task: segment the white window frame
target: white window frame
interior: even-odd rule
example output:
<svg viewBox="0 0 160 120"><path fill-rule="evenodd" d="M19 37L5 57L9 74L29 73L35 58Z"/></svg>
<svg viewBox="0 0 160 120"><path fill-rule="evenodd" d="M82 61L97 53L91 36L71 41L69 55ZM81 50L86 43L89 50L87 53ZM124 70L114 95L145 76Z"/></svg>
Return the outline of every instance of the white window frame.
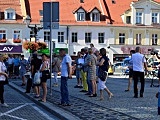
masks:
<svg viewBox="0 0 160 120"><path fill-rule="evenodd" d="M85 43L91 43L92 37L92 33L90 32L85 32Z"/></svg>
<svg viewBox="0 0 160 120"><path fill-rule="evenodd" d="M72 41L71 39L72 43L77 43L78 41L78 33L76 32L72 32Z"/></svg>
<svg viewBox="0 0 160 120"><path fill-rule="evenodd" d="M17 38L21 39L21 30L18 30L14 29L13 32L13 39L19 39Z"/></svg>
<svg viewBox="0 0 160 120"><path fill-rule="evenodd" d="M64 43L64 32L58 32L58 43Z"/></svg>
<svg viewBox="0 0 160 120"><path fill-rule="evenodd" d="M92 15L92 21L95 22L99 22L100 20L100 13L98 12L93 12Z"/></svg>
<svg viewBox="0 0 160 120"><path fill-rule="evenodd" d="M10 8L11 9L6 9L4 13L5 15L5 20L15 20L16 18L16 13L14 9Z"/></svg>
<svg viewBox="0 0 160 120"><path fill-rule="evenodd" d="M85 21L85 12L77 12L77 21Z"/></svg>
<svg viewBox="0 0 160 120"><path fill-rule="evenodd" d="M137 11L136 14L136 24L143 24L143 13L141 11ZM140 14L141 14L141 15L140 16Z"/></svg>
<svg viewBox="0 0 160 120"><path fill-rule="evenodd" d="M154 12L150 13L152 14L151 20L153 24L155 23L159 23L158 20L158 16L159 16L158 12ZM157 15L156 16L156 14L157 14Z"/></svg>
<svg viewBox="0 0 160 120"><path fill-rule="evenodd" d="M158 43L158 34L152 34L152 45L157 45Z"/></svg>
<svg viewBox="0 0 160 120"><path fill-rule="evenodd" d="M7 33L5 29L0 29L0 40L3 39L7 39L7 34L5 33Z"/></svg>
<svg viewBox="0 0 160 120"><path fill-rule="evenodd" d="M125 43L125 33L119 33L119 43L120 45L124 45Z"/></svg>
<svg viewBox="0 0 160 120"><path fill-rule="evenodd" d="M103 44L105 39L105 33L98 33L98 43Z"/></svg>
<svg viewBox="0 0 160 120"><path fill-rule="evenodd" d="M142 34L136 34L136 45L141 45L142 43L141 44L142 40Z"/></svg>
<svg viewBox="0 0 160 120"><path fill-rule="evenodd" d="M44 31L44 41L50 41L50 31Z"/></svg>

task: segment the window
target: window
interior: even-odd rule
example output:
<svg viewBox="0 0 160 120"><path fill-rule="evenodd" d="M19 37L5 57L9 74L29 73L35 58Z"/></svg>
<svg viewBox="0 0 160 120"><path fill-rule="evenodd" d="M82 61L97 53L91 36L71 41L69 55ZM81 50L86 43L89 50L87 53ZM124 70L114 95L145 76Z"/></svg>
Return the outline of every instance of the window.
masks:
<svg viewBox="0 0 160 120"><path fill-rule="evenodd" d="M158 23L158 13L152 13L152 23Z"/></svg>
<svg viewBox="0 0 160 120"><path fill-rule="evenodd" d="M136 34L136 45L141 45L141 43L142 37L141 39L141 34Z"/></svg>
<svg viewBox="0 0 160 120"><path fill-rule="evenodd" d="M119 33L119 44L125 44L125 33Z"/></svg>
<svg viewBox="0 0 160 120"><path fill-rule="evenodd" d="M18 30L14 30L13 39L20 39L20 31Z"/></svg>
<svg viewBox="0 0 160 120"><path fill-rule="evenodd" d="M85 33L85 43L91 43L91 33Z"/></svg>
<svg viewBox="0 0 160 120"><path fill-rule="evenodd" d="M58 42L60 43L64 43L64 32L58 32Z"/></svg>
<svg viewBox="0 0 160 120"><path fill-rule="evenodd" d="M116 1L114 0L112 0L112 4L116 4Z"/></svg>
<svg viewBox="0 0 160 120"><path fill-rule="evenodd" d="M50 32L48 31L44 31L44 41L50 41Z"/></svg>
<svg viewBox="0 0 160 120"><path fill-rule="evenodd" d="M104 33L98 33L98 42L100 43L104 43Z"/></svg>
<svg viewBox="0 0 160 120"><path fill-rule="evenodd" d="M34 35L34 32L32 31L30 31L30 38L36 37Z"/></svg>
<svg viewBox="0 0 160 120"><path fill-rule="evenodd" d="M156 34L152 34L152 45L157 45L158 35Z"/></svg>
<svg viewBox="0 0 160 120"><path fill-rule="evenodd" d="M85 12L77 12L77 21L84 21L85 19Z"/></svg>
<svg viewBox="0 0 160 120"><path fill-rule="evenodd" d="M7 19L13 19L13 15L14 17L13 12L8 12L7 15Z"/></svg>
<svg viewBox="0 0 160 120"><path fill-rule="evenodd" d="M100 22L100 14L98 13L92 13L92 21L98 22L99 20Z"/></svg>
<svg viewBox="0 0 160 120"><path fill-rule="evenodd" d="M131 24L131 16L126 16L126 22L127 24Z"/></svg>
<svg viewBox="0 0 160 120"><path fill-rule="evenodd" d="M6 31L4 30L0 30L0 39L6 39Z"/></svg>
<svg viewBox="0 0 160 120"><path fill-rule="evenodd" d="M77 37L77 33L72 33L72 43L75 42L79 41L78 40Z"/></svg>
<svg viewBox="0 0 160 120"><path fill-rule="evenodd" d="M136 12L136 24L142 24L142 13L140 12Z"/></svg>
<svg viewBox="0 0 160 120"><path fill-rule="evenodd" d="M43 16L43 10L39 10L39 15L42 16Z"/></svg>

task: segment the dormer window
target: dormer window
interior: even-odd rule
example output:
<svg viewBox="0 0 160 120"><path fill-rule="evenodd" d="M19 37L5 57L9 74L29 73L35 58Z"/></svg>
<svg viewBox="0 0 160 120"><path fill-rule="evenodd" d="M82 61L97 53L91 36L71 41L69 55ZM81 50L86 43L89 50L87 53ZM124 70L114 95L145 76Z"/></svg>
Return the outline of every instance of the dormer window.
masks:
<svg viewBox="0 0 160 120"><path fill-rule="evenodd" d="M76 20L79 21L85 21L86 19L86 13L85 9L81 6L79 8L74 10L73 12L75 15Z"/></svg>
<svg viewBox="0 0 160 120"><path fill-rule="evenodd" d="M100 20L100 14L98 13L92 13L92 21L97 22L101 21Z"/></svg>
<svg viewBox="0 0 160 120"><path fill-rule="evenodd" d="M8 9L6 9L4 13L5 13L5 19L8 20L15 20L16 18L16 14L14 9L10 8Z"/></svg>
<svg viewBox="0 0 160 120"><path fill-rule="evenodd" d="M96 7L95 7L89 11L90 15L90 17L91 21L95 22L99 22L100 20L100 15L101 11Z"/></svg>
<svg viewBox="0 0 160 120"><path fill-rule="evenodd" d="M84 21L85 19L85 12L77 12L77 21Z"/></svg>

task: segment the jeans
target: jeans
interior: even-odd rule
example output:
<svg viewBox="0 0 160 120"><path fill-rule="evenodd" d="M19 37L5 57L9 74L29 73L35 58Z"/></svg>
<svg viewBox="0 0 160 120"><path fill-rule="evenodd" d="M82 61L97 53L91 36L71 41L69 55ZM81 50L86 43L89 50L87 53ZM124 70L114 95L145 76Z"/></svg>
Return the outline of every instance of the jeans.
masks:
<svg viewBox="0 0 160 120"><path fill-rule="evenodd" d="M140 78L141 85L140 94L143 95L144 91L145 81L144 76L144 72L133 71L134 87L134 95L137 96L138 96L138 91L137 87L138 83L138 78Z"/></svg>
<svg viewBox="0 0 160 120"><path fill-rule="evenodd" d="M58 84L58 78L57 80L58 73L57 72L53 72L54 78L54 82L52 82Z"/></svg>
<svg viewBox="0 0 160 120"><path fill-rule="evenodd" d="M69 104L69 98L68 87L67 80L68 82L68 77L65 77L61 76L61 88L60 86L61 94L61 103L63 104L66 103L64 104Z"/></svg>
<svg viewBox="0 0 160 120"><path fill-rule="evenodd" d="M91 94L94 92L92 91L92 81L88 79L88 77L87 77L87 84L88 84L88 93ZM88 76L88 75L87 75Z"/></svg>
<svg viewBox="0 0 160 120"><path fill-rule="evenodd" d="M4 85L1 81L0 84L0 100L3 105L4 101L4 95L3 97L4 93Z"/></svg>

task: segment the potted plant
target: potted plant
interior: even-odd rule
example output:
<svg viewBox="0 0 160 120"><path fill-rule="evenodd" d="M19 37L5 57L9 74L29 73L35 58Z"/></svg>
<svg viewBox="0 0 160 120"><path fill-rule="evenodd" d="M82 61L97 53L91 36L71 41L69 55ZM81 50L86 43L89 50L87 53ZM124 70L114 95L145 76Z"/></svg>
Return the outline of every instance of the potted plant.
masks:
<svg viewBox="0 0 160 120"><path fill-rule="evenodd" d="M8 41L6 39L2 38L1 40L0 38L0 43L6 43Z"/></svg>
<svg viewBox="0 0 160 120"><path fill-rule="evenodd" d="M21 43L21 39L17 38L18 39L13 39L13 42L16 43Z"/></svg>

